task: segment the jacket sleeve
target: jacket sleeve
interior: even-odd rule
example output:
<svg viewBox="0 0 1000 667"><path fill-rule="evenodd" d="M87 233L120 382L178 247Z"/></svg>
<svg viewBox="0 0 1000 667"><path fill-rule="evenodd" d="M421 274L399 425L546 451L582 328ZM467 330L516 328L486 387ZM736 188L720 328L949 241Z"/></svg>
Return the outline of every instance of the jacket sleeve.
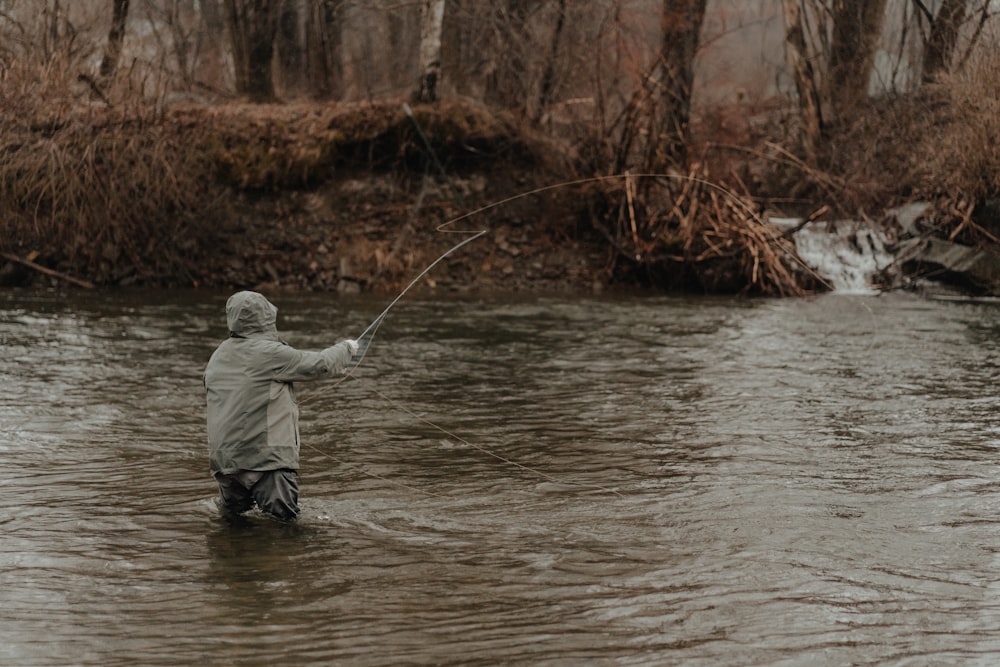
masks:
<svg viewBox="0 0 1000 667"><path fill-rule="evenodd" d="M338 343L319 352L297 350L287 345L283 346L279 355L278 367L273 379L282 382L289 382L315 380L329 377L342 373L346 368L352 357L351 349L346 341Z"/></svg>

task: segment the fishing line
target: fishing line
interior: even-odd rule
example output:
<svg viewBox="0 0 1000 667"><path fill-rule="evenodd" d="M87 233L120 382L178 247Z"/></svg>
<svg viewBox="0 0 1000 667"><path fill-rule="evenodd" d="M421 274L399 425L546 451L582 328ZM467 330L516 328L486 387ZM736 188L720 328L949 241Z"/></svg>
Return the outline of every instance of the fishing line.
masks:
<svg viewBox="0 0 1000 667"><path fill-rule="evenodd" d="M347 374L340 381L352 375L353 371L361 362L366 354L374 335L391 308L418 282L437 265L447 257L466 245L486 234L489 230L444 230L443 227L453 223L458 219L444 223L437 228L438 232L445 231L459 233L468 233L470 236L449 249L428 266L413 279L371 323L357 339L358 349L352 357ZM405 103L402 106L404 112L413 124L433 162L445 180L451 182L430 141L417 120L409 104ZM457 188L451 188L456 192L461 200L461 195Z"/></svg>
<svg viewBox="0 0 1000 667"><path fill-rule="evenodd" d="M779 241L781 236L767 229L765 222L754 208L731 191L716 183L696 176L680 174L648 173L627 173L586 177L538 187L477 208L439 225L436 231L451 231L444 228L478 214L517 200L556 189L591 183L636 178L670 179L696 183L714 190L726 196L758 223L762 225L769 235L772 241ZM805 271L828 288L832 289L831 284L794 254L791 258Z"/></svg>
<svg viewBox="0 0 1000 667"><path fill-rule="evenodd" d="M423 131L408 103L403 103L402 107L404 112L413 124L425 147L433 162L440 172L443 178L449 180L446 171L438 158L428 137Z"/></svg>
<svg viewBox="0 0 1000 667"><path fill-rule="evenodd" d="M439 225L434 231L445 233L471 234L470 236L453 246L431 263L408 284L368 326L357 339L359 350L353 357L349 366L350 372L359 365L364 357L377 330L388 313L402 298L406 293L443 260L471 242L489 233L489 229L467 229L463 230L449 229L455 224L476 215L520 199L561 188L590 183L635 178L664 178L694 182L716 190L731 199L751 217L760 224L765 223L754 208L725 188L708 180L694 176L674 174L641 173L637 174L627 173L621 174L588 177L556 183L528 190L474 209L451 219ZM823 283L828 284L809 267L800 261L803 267Z"/></svg>
<svg viewBox="0 0 1000 667"><path fill-rule="evenodd" d="M436 266L446 258L466 245L488 233L486 229L475 232L470 236L452 247L441 255L418 274L386 307L368 326L356 340L358 344L358 350L352 357L345 377L340 379L338 383L351 376L354 370L361 362L365 356L372 340L390 310L402 299L404 295Z"/></svg>
<svg viewBox="0 0 1000 667"><path fill-rule="evenodd" d="M369 477L380 480L394 486L410 491L434 498L444 498L441 495L416 487L399 482L387 477L376 474L343 460L307 443L301 443L310 449L348 469L355 471Z"/></svg>
<svg viewBox="0 0 1000 667"><path fill-rule="evenodd" d="M491 450L473 443L468 440L416 413L387 395L376 388L368 387L371 391L397 409L402 411L422 423L471 448L505 463L516 467L557 484L579 486L614 494L620 497L625 497L619 491L604 486L559 478L501 455Z"/></svg>
<svg viewBox="0 0 1000 667"><path fill-rule="evenodd" d="M591 183L634 178L664 178L694 182L715 190L730 198L752 218L763 225L763 221L755 209L725 188L708 180L689 175L667 174L626 174L587 177L546 185L513 195L469 211L439 225L435 230L444 233L464 233L470 235L447 250L415 276L403 289L371 322L357 339L358 349L351 359L344 374L335 384L339 384L349 378L358 379L353 373L365 357L375 335L391 309L419 282L433 269L444 260L465 246L487 234L489 229L467 230L451 229L455 224L479 214L521 199L562 188ZM555 483L579 486L595 489L622 497L621 493L608 487L565 480L525 465L473 443L407 408L377 389L369 386L372 391L393 406L428 426L469 447L503 462ZM314 447L306 446L335 461L369 476L403 488L434 497L440 497L435 494L391 480L342 461ZM810 267L797 260L808 271L825 283Z"/></svg>

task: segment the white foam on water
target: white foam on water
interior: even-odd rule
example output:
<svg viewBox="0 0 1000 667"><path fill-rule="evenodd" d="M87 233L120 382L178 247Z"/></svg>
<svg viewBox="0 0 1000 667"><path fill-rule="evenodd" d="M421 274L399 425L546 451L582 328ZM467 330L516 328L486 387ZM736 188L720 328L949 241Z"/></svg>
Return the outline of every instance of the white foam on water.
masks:
<svg viewBox="0 0 1000 667"><path fill-rule="evenodd" d="M793 235L799 257L829 284L834 292L849 294L868 294L878 291L874 286L875 277L893 263L894 257L887 248L888 240L882 232L863 223L847 221L809 223ZM788 219L772 219L772 223L782 227L792 227L802 222Z"/></svg>

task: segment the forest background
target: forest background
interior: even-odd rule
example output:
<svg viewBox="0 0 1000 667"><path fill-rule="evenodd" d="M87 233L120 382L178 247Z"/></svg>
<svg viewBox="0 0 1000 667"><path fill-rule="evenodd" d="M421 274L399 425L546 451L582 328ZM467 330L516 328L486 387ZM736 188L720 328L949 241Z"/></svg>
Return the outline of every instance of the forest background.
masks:
<svg viewBox="0 0 1000 667"><path fill-rule="evenodd" d="M613 285L793 296L827 287L798 257L788 232L771 225L770 218L797 216L803 225L844 219L865 220L898 237L904 233L884 211L916 199L931 204L910 233L933 236L997 253L1000 221L995 201L1000 188L1000 57L996 17L1000 4L983 0L106 0L0 0L0 284L34 284L285 287L344 291L394 289L462 237L437 232L488 229L487 237L455 254L426 284L449 289L593 289Z"/></svg>

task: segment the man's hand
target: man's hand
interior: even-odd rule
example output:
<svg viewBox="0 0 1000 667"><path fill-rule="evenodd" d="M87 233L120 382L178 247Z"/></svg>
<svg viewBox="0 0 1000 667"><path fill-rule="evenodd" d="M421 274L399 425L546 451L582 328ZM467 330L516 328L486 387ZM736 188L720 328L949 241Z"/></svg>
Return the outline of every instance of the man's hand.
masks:
<svg viewBox="0 0 1000 667"><path fill-rule="evenodd" d="M351 351L352 357L357 355L359 349L359 345L357 341L352 339L348 339L344 341L348 344Z"/></svg>

